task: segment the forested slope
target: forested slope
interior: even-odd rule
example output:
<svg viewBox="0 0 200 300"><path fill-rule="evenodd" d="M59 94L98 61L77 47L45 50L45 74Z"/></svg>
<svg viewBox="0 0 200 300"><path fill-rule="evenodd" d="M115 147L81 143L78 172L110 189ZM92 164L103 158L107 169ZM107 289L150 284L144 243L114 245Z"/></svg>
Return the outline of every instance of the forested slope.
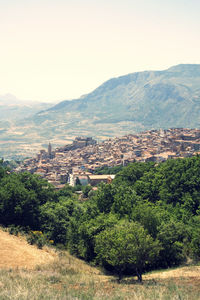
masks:
<svg viewBox="0 0 200 300"><path fill-rule="evenodd" d="M45 236L55 244L61 244L73 254L91 263L102 266L109 271L119 275L119 279L126 274L137 275L139 280L145 271L179 265L190 258L196 261L200 260L200 157L196 156L191 158L171 160L159 164L149 163L134 163L120 170L112 184L100 184L97 191L93 191L90 187L81 187L87 200L82 202L78 200L75 190L67 185L64 189L57 191L45 181L34 175L26 173L17 174L8 172L1 166L0 173L0 223L5 226L14 225L22 226L28 230L41 230Z"/></svg>

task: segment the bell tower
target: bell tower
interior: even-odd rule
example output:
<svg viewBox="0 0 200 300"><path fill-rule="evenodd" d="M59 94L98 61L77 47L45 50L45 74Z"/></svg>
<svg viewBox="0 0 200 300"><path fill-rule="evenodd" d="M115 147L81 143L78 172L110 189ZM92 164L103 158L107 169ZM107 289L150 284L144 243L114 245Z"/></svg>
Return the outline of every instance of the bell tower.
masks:
<svg viewBox="0 0 200 300"><path fill-rule="evenodd" d="M50 142L49 141L48 150L48 155L50 159L52 156L52 147Z"/></svg>

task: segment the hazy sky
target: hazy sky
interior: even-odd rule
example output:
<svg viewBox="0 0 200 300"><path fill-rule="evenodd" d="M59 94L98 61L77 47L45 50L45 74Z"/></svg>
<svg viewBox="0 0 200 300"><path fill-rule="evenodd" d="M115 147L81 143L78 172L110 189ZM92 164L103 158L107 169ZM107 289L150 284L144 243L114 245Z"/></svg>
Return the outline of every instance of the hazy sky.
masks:
<svg viewBox="0 0 200 300"><path fill-rule="evenodd" d="M0 0L0 95L10 93L23 100L54 101L76 98L91 91L110 78L138 71L165 69L173 65L181 63L200 63L200 0L194 0L51 0Z"/></svg>

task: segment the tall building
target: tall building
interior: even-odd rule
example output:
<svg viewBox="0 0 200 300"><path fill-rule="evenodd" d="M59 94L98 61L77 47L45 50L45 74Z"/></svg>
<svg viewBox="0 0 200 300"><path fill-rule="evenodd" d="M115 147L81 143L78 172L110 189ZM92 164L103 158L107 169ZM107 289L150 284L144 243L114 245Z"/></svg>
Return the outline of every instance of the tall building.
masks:
<svg viewBox="0 0 200 300"><path fill-rule="evenodd" d="M50 159L52 156L52 147L50 142L49 141L48 150L48 155Z"/></svg>

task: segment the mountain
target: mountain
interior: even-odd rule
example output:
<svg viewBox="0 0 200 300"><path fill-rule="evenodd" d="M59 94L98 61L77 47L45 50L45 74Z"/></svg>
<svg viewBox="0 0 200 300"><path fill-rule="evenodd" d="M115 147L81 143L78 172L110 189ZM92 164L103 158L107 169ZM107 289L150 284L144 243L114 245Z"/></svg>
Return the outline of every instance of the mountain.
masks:
<svg viewBox="0 0 200 300"><path fill-rule="evenodd" d="M79 135L84 136L91 136L98 139L104 139L108 137L121 136L128 133L152 129L179 127L190 128L200 128L200 65L196 64L181 64L162 71L147 71L134 73L111 79L107 81L92 92L77 99L69 101L63 101L52 107L43 110L27 118L16 121L14 131L12 130L5 136L10 139L14 138L17 141L34 143L46 146L49 140L55 145L60 145L70 140ZM13 132L20 133L17 138Z"/></svg>
<svg viewBox="0 0 200 300"><path fill-rule="evenodd" d="M29 128L28 121L32 117L38 112L45 109L49 109L48 108L53 105L49 103L29 102L23 101L10 94L0 95L0 157L11 158L17 158L18 154L19 154L19 157L24 156L24 145L27 141L27 145L35 141L33 140L32 142L31 138L25 128ZM24 128L18 125L22 119L26 119L26 124ZM30 155L30 150L28 150L27 155ZM19 151L18 145L20 145L20 149ZM19 152L22 152L22 156L20 153Z"/></svg>
<svg viewBox="0 0 200 300"><path fill-rule="evenodd" d="M25 115L27 117L32 116L38 112L45 109L48 109L53 104L48 103L32 102L28 101L23 101L15 97L15 96L11 94L7 94L5 95L0 95L0 119L9 121L10 120L18 120L23 119Z"/></svg>
<svg viewBox="0 0 200 300"><path fill-rule="evenodd" d="M72 131L72 127L81 131L91 131L91 135L105 135L112 136L118 133L112 127L117 128L120 135L124 131L134 130L138 131L142 130L175 127L189 127L191 128L200 126L200 65L178 65L163 71L149 71L134 73L109 80L103 84L91 93L80 98L70 101L64 101L45 111L38 113L34 118L34 125L47 123L51 126L52 120L57 122L53 125L58 129L59 125L63 129Z"/></svg>

